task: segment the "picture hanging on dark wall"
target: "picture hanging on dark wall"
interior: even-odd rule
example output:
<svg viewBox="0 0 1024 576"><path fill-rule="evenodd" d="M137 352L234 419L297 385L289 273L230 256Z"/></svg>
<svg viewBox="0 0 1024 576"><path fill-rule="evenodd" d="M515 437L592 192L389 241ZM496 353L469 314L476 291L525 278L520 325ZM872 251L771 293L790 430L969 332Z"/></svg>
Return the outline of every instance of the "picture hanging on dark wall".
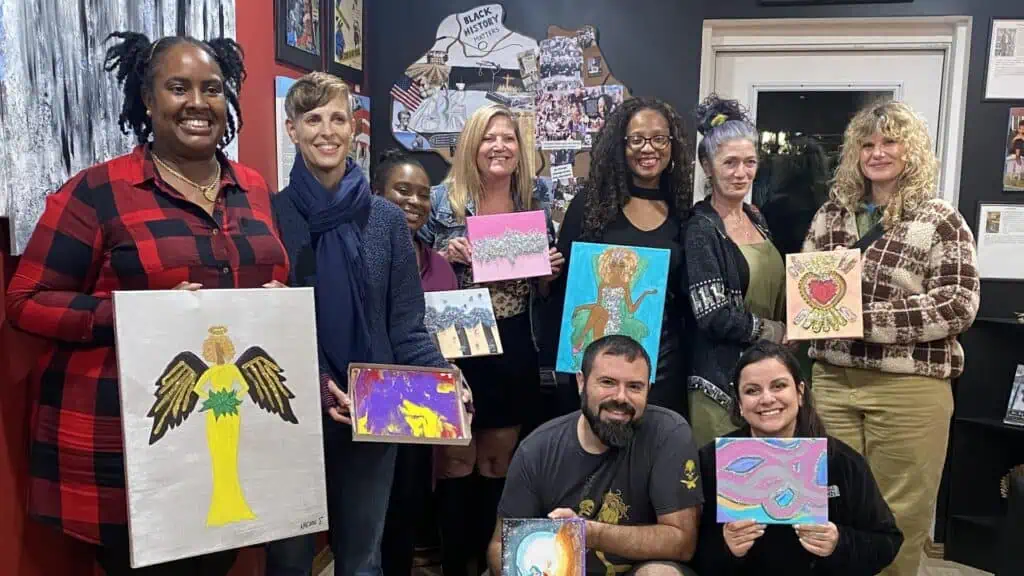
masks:
<svg viewBox="0 0 1024 576"><path fill-rule="evenodd" d="M280 62L310 71L321 70L323 66L323 52L321 16L321 0L275 0L275 58Z"/></svg>
<svg viewBox="0 0 1024 576"><path fill-rule="evenodd" d="M1024 192L1024 107L1010 108L1008 126L1004 172L1004 191Z"/></svg>
<svg viewBox="0 0 1024 576"><path fill-rule="evenodd" d="M354 85L363 85L364 44L363 39L363 0L327 0L329 29L328 42L329 47L328 71Z"/></svg>

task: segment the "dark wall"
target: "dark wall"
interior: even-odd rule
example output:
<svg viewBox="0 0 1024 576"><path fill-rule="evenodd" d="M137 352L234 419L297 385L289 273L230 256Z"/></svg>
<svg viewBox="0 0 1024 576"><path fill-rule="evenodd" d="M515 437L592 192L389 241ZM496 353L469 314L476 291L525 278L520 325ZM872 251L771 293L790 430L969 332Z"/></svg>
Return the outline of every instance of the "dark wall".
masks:
<svg viewBox="0 0 1024 576"><path fill-rule="evenodd" d="M1002 192L1001 153L1004 147L1010 103L982 103L985 66L991 18L1024 18L1024 2L1017 0L915 0L911 3L860 6L760 7L756 0L583 0L505 0L505 26L538 39L545 38L549 24L572 28L592 23L598 30L600 46L613 74L635 94L661 97L682 111L693 109L699 89L701 34L703 19L738 18L783 18L972 15L973 19L967 111L963 147L964 152L959 208L972 227L976 227L978 201L1024 200L1024 193L1016 196ZM372 145L377 152L396 145L389 132L389 89L405 68L432 45L436 27L445 16L489 2L485 0L390 0L366 3L370 12L368 38L369 69L374 71L370 86L374 101L372 120L374 127ZM1024 310L1024 292L1017 283L983 282L982 316L1012 316L1012 310ZM437 156L426 154L422 156L435 183L444 176L445 165Z"/></svg>

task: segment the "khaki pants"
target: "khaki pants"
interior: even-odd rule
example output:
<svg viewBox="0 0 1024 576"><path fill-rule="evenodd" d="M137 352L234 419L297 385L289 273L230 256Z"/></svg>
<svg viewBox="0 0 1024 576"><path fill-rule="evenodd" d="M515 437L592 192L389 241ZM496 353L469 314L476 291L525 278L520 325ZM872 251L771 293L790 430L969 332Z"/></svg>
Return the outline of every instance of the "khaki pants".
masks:
<svg viewBox="0 0 1024 576"><path fill-rule="evenodd" d="M850 445L867 459L881 492L892 511L904 536L904 543L895 560L882 574L886 576L917 576L924 542L929 534L948 442L949 424L953 409L953 399L949 381L920 376L884 373L877 371L837 367L817 361L813 369L813 390L819 413L831 435Z"/></svg>
<svg viewBox="0 0 1024 576"><path fill-rule="evenodd" d="M731 420L727 410L703 393L697 390L689 390L688 395L690 415L689 421L695 446L699 449L716 438L738 429Z"/></svg>

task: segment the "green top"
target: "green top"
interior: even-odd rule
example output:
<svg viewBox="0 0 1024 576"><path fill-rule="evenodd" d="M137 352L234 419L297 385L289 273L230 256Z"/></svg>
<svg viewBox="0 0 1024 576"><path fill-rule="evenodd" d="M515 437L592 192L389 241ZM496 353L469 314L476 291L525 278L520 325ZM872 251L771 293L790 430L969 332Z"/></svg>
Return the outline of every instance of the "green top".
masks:
<svg viewBox="0 0 1024 576"><path fill-rule="evenodd" d="M739 246L750 270L750 280L745 297L747 308L758 317L778 321L785 320L785 265L782 257L772 242L766 240L759 243Z"/></svg>
<svg viewBox="0 0 1024 576"><path fill-rule="evenodd" d="M878 206L861 201L858 205L855 215L856 224L859 236L862 237L877 224L880 222L884 213L884 207Z"/></svg>

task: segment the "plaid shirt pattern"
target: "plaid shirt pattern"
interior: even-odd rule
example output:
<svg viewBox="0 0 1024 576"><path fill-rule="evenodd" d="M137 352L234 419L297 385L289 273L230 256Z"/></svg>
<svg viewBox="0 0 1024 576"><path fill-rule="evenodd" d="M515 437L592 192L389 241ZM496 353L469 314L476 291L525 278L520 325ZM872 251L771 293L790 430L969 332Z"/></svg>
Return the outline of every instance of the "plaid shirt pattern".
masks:
<svg viewBox="0 0 1024 576"><path fill-rule="evenodd" d="M51 341L30 378L38 394L33 406L30 466L29 512L43 522L57 525L70 535L95 544L126 545L127 519L122 433L114 337L112 291L170 289L184 281L199 283L206 289L258 287L273 280L287 282L288 258L274 230L269 191L260 174L217 155L222 167L221 194L211 216L165 183L155 172L148 147L138 147L133 152L80 172L51 196L8 288L8 318L13 327Z"/></svg>
<svg viewBox="0 0 1024 576"><path fill-rule="evenodd" d="M964 369L964 354L956 336L968 329L975 319L980 303L980 282L973 234L959 213L948 203L937 198L924 202L863 251L862 281L864 340L836 339L812 341L808 356L836 366L872 369L890 373L913 374L940 379L957 378ZM810 225L803 252L822 251L853 246L859 238L855 214L831 199L819 209Z"/></svg>

